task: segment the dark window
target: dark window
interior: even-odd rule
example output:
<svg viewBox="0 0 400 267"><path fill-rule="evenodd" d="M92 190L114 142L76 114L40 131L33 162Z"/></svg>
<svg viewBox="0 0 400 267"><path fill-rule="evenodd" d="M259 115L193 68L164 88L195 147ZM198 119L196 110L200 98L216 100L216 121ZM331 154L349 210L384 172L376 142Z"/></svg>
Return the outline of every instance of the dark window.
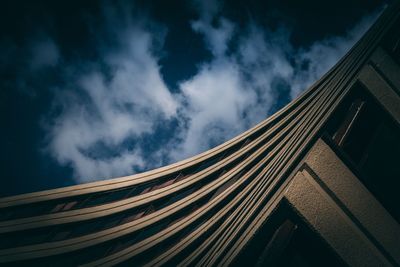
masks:
<svg viewBox="0 0 400 267"><path fill-rule="evenodd" d="M285 220L275 232L271 240L255 266L297 267L317 267L321 266L332 267L344 266L344 263L328 248L310 231L299 226L290 220Z"/></svg>
<svg viewBox="0 0 400 267"><path fill-rule="evenodd" d="M388 31L383 39L382 44L385 49L392 57L397 63L398 64L400 64L400 18L398 18L395 23L391 26L390 30Z"/></svg>
<svg viewBox="0 0 400 267"><path fill-rule="evenodd" d="M232 264L234 266L256 266L293 267L291 266L302 267L306 267L323 266L330 267L347 266L343 261L318 233L313 230L294 212L289 204L282 200L278 207L257 231Z"/></svg>
<svg viewBox="0 0 400 267"><path fill-rule="evenodd" d="M400 207L398 204L400 199L398 191L400 184L400 129L398 125L371 95L360 87L356 87L343 104L332 117L330 124L328 126L328 131L337 147L339 153L344 160L368 189L392 215L400 223Z"/></svg>

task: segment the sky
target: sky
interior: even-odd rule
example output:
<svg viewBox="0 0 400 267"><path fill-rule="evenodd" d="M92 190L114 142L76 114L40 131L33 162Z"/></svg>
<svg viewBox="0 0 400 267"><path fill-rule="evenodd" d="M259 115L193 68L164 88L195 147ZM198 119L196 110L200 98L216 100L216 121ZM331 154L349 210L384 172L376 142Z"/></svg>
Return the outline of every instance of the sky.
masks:
<svg viewBox="0 0 400 267"><path fill-rule="evenodd" d="M286 105L326 72L348 51L377 18L387 2L375 0L301 1L278 0L264 1L211 1L3 1L0 13L0 136L2 150L0 154L0 197L119 177L145 171L184 159L216 146L245 131Z"/></svg>

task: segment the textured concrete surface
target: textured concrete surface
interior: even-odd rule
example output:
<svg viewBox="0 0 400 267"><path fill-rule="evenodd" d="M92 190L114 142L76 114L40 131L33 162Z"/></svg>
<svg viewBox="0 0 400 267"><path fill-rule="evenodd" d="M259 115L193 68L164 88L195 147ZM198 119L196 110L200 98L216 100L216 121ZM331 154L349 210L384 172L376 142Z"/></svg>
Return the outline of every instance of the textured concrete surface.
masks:
<svg viewBox="0 0 400 267"><path fill-rule="evenodd" d="M289 186L285 194L285 197L293 207L305 220L309 225L323 237L326 241L341 257L349 266L392 266L352 221L335 202L317 183L311 176L304 173L299 172Z"/></svg>
<svg viewBox="0 0 400 267"><path fill-rule="evenodd" d="M400 97L396 93L382 77L369 65L366 65L362 70L359 76L359 80L368 90L383 106L388 112L395 120L396 122L400 124Z"/></svg>
<svg viewBox="0 0 400 267"><path fill-rule="evenodd" d="M376 241L380 243L391 256L400 264L400 226L365 187L360 181L337 156L324 141L319 139L308 155L305 162L312 170L316 175L316 179L320 180L326 187L355 218L371 235Z"/></svg>
<svg viewBox="0 0 400 267"><path fill-rule="evenodd" d="M374 66L387 80L391 85L392 88L396 91L397 91L397 94L400 94L400 68L396 63L391 57L391 56L386 53L384 49L378 47L371 57L371 60Z"/></svg>

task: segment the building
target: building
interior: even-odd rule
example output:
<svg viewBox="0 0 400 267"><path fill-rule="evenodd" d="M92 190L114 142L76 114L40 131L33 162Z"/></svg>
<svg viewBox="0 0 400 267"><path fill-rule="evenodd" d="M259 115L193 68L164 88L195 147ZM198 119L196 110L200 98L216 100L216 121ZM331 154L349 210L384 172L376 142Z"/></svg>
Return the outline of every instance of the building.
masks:
<svg viewBox="0 0 400 267"><path fill-rule="evenodd" d="M400 1L390 6L357 44L325 75L303 94L276 114L228 142L192 158L149 172L115 179L21 195L0 199L0 264L14 266L97 266L178 265L293 266L400 266L400 258L400 84Z"/></svg>

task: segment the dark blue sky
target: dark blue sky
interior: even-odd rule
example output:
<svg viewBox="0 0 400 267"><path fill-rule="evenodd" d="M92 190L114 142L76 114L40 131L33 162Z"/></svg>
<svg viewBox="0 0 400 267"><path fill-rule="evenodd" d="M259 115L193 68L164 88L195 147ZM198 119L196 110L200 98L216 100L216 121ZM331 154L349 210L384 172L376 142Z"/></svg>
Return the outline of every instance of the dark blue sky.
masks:
<svg viewBox="0 0 400 267"><path fill-rule="evenodd" d="M247 129L276 111L296 96L331 67L358 39L382 11L385 1L242 1L3 1L0 16L0 135L3 151L0 155L0 196L6 196L126 175L154 168L191 156L223 142Z"/></svg>

